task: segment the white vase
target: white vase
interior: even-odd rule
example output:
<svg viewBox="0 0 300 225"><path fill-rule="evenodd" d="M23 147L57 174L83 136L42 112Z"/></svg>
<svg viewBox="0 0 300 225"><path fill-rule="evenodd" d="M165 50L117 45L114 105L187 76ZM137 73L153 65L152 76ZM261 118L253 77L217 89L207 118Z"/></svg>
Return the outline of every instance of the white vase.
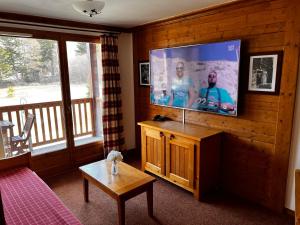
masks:
<svg viewBox="0 0 300 225"><path fill-rule="evenodd" d="M114 160L113 162L112 160L111 171L112 176L113 175L117 175L118 173L118 164L116 160Z"/></svg>

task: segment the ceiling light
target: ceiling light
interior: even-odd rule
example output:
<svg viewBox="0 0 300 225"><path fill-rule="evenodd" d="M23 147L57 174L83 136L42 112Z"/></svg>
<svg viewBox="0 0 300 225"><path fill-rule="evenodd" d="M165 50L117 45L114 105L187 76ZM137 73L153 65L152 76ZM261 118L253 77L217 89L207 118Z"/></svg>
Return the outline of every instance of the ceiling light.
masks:
<svg viewBox="0 0 300 225"><path fill-rule="evenodd" d="M100 1L86 0L88 1L78 1L73 3L72 5L75 10L81 13L90 16L88 17L92 17L101 13L101 11L104 7L106 2Z"/></svg>

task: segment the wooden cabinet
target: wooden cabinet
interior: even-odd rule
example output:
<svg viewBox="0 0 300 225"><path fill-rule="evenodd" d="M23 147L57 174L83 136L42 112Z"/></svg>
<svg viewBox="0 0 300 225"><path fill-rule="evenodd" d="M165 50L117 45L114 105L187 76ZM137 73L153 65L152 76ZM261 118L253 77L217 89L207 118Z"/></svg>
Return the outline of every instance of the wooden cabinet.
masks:
<svg viewBox="0 0 300 225"><path fill-rule="evenodd" d="M217 185L219 175L221 131L209 128L203 127L171 121L160 122L152 121L145 121L138 123L141 127L142 149L142 169L157 175L193 193L196 198L200 199L208 190Z"/></svg>

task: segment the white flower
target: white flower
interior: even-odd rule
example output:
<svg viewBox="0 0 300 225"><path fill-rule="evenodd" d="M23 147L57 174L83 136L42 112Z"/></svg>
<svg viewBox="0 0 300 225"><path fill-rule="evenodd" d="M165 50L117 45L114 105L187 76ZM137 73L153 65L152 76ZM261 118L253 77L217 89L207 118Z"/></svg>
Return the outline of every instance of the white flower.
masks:
<svg viewBox="0 0 300 225"><path fill-rule="evenodd" d="M107 159L107 160L112 161L122 161L123 157L121 153L121 152L113 150L108 154Z"/></svg>

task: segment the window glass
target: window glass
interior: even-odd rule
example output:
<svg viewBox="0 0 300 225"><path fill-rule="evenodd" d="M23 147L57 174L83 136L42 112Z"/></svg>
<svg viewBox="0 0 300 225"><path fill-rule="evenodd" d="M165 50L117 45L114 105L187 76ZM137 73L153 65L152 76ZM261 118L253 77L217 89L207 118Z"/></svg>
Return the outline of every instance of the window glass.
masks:
<svg viewBox="0 0 300 225"><path fill-rule="evenodd" d="M102 93L101 88L102 84L101 50L101 44L82 42L71 42L67 42L67 50L71 97L71 102L73 125L73 131L75 144L76 146L101 140L103 139L102 130Z"/></svg>

